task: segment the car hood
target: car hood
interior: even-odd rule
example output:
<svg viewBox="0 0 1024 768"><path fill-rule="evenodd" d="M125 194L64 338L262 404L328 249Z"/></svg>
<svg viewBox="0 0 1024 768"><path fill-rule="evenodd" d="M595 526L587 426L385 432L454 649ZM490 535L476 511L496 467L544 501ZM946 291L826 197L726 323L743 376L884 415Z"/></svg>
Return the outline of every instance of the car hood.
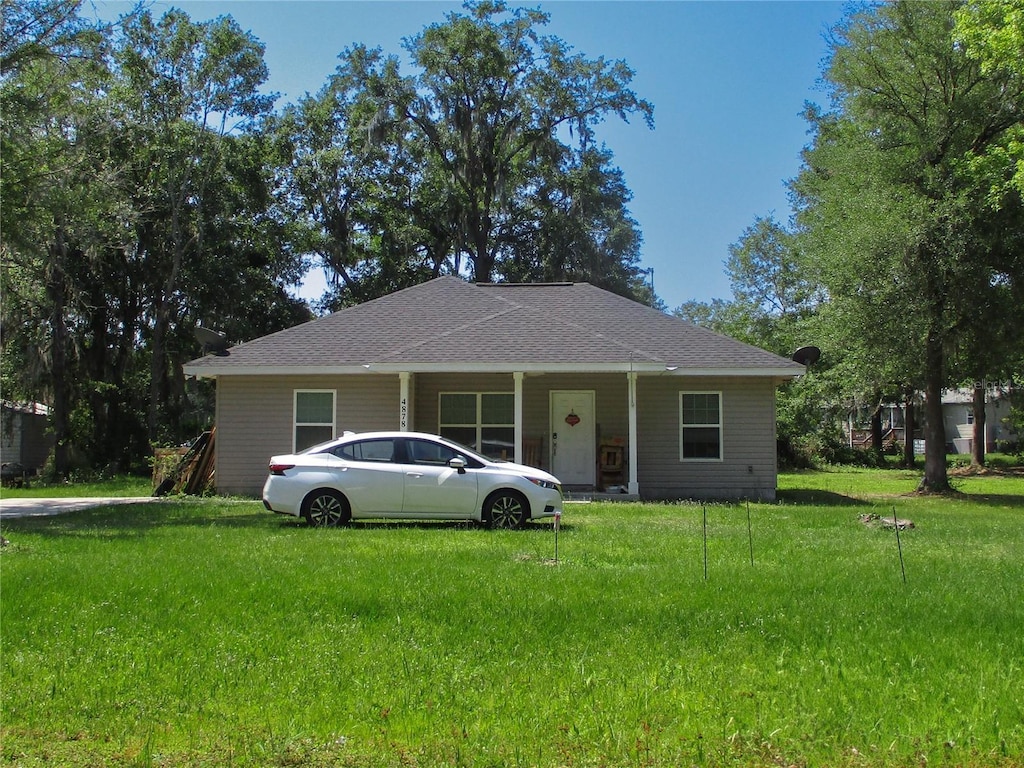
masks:
<svg viewBox="0 0 1024 768"><path fill-rule="evenodd" d="M531 466L509 462L494 462L488 466L493 470L511 472L549 481L560 485L560 481L553 475L543 470Z"/></svg>

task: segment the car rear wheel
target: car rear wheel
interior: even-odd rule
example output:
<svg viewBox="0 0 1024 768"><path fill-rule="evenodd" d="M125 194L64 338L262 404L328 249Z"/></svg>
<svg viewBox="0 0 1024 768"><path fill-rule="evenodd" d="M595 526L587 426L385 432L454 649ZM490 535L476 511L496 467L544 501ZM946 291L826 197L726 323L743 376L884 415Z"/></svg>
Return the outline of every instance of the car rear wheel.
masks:
<svg viewBox="0 0 1024 768"><path fill-rule="evenodd" d="M315 527L334 526L347 524L351 517L351 511L345 498L337 492L329 489L320 489L307 496L303 503L302 514L308 524Z"/></svg>
<svg viewBox="0 0 1024 768"><path fill-rule="evenodd" d="M493 493L486 501L484 507L484 519L491 528L512 529L521 527L527 518L528 503L522 495L514 491L508 490L503 490Z"/></svg>

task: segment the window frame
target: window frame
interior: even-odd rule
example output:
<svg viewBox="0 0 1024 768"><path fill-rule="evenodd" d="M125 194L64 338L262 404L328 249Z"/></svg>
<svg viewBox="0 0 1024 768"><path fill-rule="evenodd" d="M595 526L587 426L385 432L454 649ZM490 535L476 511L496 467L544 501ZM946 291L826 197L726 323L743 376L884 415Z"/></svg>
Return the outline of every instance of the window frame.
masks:
<svg viewBox="0 0 1024 768"><path fill-rule="evenodd" d="M330 394L332 399L331 408L331 421L329 425L331 430L331 437L327 440L334 440L337 436L337 389L307 389L301 388L293 390L293 408L291 432L292 436L292 452L297 453L325 441L319 441L303 448L298 448L297 432L300 427L323 427L328 426L327 422L298 422L298 401L301 394Z"/></svg>
<svg viewBox="0 0 1024 768"><path fill-rule="evenodd" d="M679 431L678 435L679 443L679 462L694 463L721 463L725 461L724 440L724 398L721 390L684 390L679 392ZM685 456L685 432L688 428L707 429L715 428L718 433L718 457ZM686 397L696 395L706 396L711 395L717 397L718 407L718 418L717 423L685 423L684 418L684 403Z"/></svg>
<svg viewBox="0 0 1024 768"><path fill-rule="evenodd" d="M484 430L489 428L508 429L512 430L514 440L515 422L514 401L515 393L511 391L472 391L460 390L456 391L438 391L438 435L444 437L443 428L451 428L474 429L475 435L474 443L466 446L487 457L487 455L483 448L483 436ZM443 397L453 395L474 396L476 401L475 423L447 423L443 421ZM507 423L483 423L483 403L484 397L489 395L500 395L512 398L513 406L512 421Z"/></svg>

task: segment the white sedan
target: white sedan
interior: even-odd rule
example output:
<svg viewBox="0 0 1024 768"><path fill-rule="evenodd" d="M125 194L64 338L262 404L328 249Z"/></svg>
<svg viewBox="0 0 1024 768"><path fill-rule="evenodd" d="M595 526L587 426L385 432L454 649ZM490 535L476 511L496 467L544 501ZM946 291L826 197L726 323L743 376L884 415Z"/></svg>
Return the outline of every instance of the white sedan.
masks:
<svg viewBox="0 0 1024 768"><path fill-rule="evenodd" d="M498 528L517 528L530 519L562 515L562 495L559 480L547 472L522 465L489 459L459 444L434 435L406 432L347 433L345 436L295 454L271 457L268 478L263 489L263 506L276 513L302 517L311 525L340 525L354 518L383 518L473 520Z"/></svg>

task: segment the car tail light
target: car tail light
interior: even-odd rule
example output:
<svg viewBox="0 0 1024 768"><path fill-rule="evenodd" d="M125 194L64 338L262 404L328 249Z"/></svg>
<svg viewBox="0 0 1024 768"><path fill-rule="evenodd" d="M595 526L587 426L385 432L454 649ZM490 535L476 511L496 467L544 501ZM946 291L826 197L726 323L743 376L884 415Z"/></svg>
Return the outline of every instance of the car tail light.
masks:
<svg viewBox="0 0 1024 768"><path fill-rule="evenodd" d="M294 468L295 464L273 463L269 464L269 470L272 475L284 475L286 470Z"/></svg>

